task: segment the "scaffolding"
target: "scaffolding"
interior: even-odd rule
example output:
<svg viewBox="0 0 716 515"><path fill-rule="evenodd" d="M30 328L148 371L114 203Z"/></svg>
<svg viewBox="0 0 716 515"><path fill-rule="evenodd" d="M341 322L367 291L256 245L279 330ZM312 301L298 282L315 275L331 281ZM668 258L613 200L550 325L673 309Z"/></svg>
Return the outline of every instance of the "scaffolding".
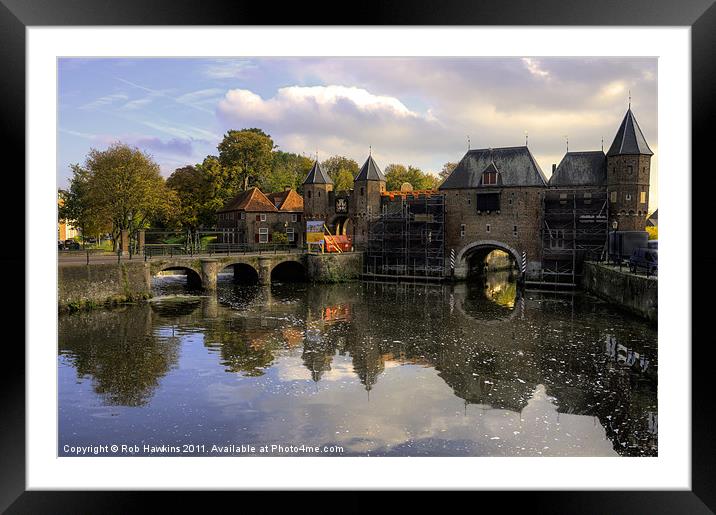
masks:
<svg viewBox="0 0 716 515"><path fill-rule="evenodd" d="M368 277L412 280L425 279L442 279L445 275L444 242L445 200L443 194L430 190L408 192L387 192L381 196L381 212L378 219L369 224L367 249L364 274Z"/></svg>
<svg viewBox="0 0 716 515"><path fill-rule="evenodd" d="M541 232L543 254L542 261L542 283L569 283L575 286L582 272L582 265L585 260L602 260L606 258L608 231L608 200L606 191L598 189L551 189L546 191L543 197L543 222Z"/></svg>

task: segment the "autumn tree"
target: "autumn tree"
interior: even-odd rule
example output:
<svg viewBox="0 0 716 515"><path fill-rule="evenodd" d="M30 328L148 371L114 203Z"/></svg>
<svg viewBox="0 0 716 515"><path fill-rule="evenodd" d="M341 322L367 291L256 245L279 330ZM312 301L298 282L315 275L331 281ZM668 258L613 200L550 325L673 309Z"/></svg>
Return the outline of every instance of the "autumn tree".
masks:
<svg viewBox="0 0 716 515"><path fill-rule="evenodd" d="M89 171L83 168L78 164L71 165L72 173L68 189L59 191L60 204L58 210L58 219L68 221L75 227L79 229L83 240L90 235L98 235L111 231L111 225L107 219L102 216L102 208L91 203L90 190L90 181L91 175Z"/></svg>
<svg viewBox="0 0 716 515"><path fill-rule="evenodd" d="M171 217L178 204L178 198L174 191L167 187L158 166L149 155L135 148L118 142L103 151L91 149L83 167L87 172L87 206L105 221L111 223L112 240L116 243L122 230L126 230L131 234L148 227L153 220Z"/></svg>
<svg viewBox="0 0 716 515"><path fill-rule="evenodd" d="M253 186L258 186L265 181L271 170L274 143L270 136L265 133L260 129L252 128L253 129L232 130L228 131L218 146L219 156L219 161L228 174L228 186L237 193Z"/></svg>

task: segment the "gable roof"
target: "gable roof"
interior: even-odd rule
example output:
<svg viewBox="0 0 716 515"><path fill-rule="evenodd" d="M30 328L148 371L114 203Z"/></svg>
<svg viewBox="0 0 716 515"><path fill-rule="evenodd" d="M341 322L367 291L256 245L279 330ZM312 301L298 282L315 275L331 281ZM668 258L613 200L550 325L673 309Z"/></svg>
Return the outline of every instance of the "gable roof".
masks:
<svg viewBox="0 0 716 515"><path fill-rule="evenodd" d="M606 184L607 175L606 166L606 157L603 151L584 151L580 152L567 152L552 175L549 180L549 186L569 186L602 185Z"/></svg>
<svg viewBox="0 0 716 515"><path fill-rule="evenodd" d="M302 196L292 189L289 189L281 192L269 193L267 196L278 210L282 212L302 212L304 205Z"/></svg>
<svg viewBox="0 0 716 515"><path fill-rule="evenodd" d="M547 180L543 172L527 147L522 145L521 147L509 147L469 150L461 160L447 179L439 186L439 190L448 189L458 189L479 187L482 174L492 163L499 172L503 186L546 186Z"/></svg>
<svg viewBox="0 0 716 515"><path fill-rule="evenodd" d="M274 212L278 211L273 202L255 186L238 194L221 209L217 212L240 211L263 212Z"/></svg>
<svg viewBox="0 0 716 515"><path fill-rule="evenodd" d="M623 155L653 155L639 126L630 108L629 108L619 128L612 144L606 156Z"/></svg>
<svg viewBox="0 0 716 515"><path fill-rule="evenodd" d="M333 184L333 182L329 175L322 170L320 163L316 160L314 164L303 183L304 184Z"/></svg>
<svg viewBox="0 0 716 515"><path fill-rule="evenodd" d="M367 159L361 168L357 176L355 177L354 182L361 181L386 181L386 178L373 159L371 154Z"/></svg>

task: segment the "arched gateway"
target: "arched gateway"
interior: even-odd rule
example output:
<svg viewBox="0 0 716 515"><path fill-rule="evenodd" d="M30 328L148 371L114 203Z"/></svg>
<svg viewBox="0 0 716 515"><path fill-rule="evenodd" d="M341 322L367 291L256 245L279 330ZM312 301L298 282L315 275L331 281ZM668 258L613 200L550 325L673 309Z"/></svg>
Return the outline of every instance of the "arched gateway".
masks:
<svg viewBox="0 0 716 515"><path fill-rule="evenodd" d="M493 240L479 240L470 243L461 248L456 255L455 264L455 277L459 279L464 279L468 277L471 268L470 263L476 261L484 261L488 254L495 250L499 250L507 253L520 273L522 268L522 256L520 252L511 246L499 241Z"/></svg>

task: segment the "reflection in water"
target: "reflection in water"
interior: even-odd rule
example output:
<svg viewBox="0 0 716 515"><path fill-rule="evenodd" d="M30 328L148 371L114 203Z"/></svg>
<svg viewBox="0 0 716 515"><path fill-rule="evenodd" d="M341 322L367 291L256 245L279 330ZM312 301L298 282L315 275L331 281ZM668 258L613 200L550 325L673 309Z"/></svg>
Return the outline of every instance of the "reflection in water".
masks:
<svg viewBox="0 0 716 515"><path fill-rule="evenodd" d="M585 295L552 296L528 292L524 296L514 288L514 276L507 271L488 275L484 283L449 286L364 283L331 286L303 284L241 286L222 280L217 295L181 297L181 287L171 282L158 284L161 296L147 304L60 317L60 444L87 444L105 441L108 434L122 435L124 440L155 444L183 442L281 444L308 442L343 446L343 455L492 455L496 456L653 455L657 453L656 330Z"/></svg>

